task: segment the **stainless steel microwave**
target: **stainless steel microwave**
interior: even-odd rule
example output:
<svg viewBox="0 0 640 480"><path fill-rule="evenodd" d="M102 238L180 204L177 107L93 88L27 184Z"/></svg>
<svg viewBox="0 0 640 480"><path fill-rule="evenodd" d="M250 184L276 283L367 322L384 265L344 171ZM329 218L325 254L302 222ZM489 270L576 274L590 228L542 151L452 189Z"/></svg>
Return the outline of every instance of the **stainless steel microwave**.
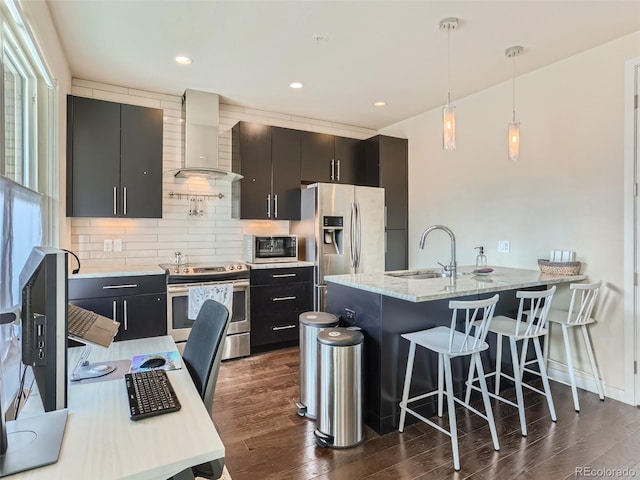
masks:
<svg viewBox="0 0 640 480"><path fill-rule="evenodd" d="M297 261L298 257L298 240L296 235L277 235L272 236L252 235L244 235L243 242L243 248L244 260L251 263L272 263Z"/></svg>

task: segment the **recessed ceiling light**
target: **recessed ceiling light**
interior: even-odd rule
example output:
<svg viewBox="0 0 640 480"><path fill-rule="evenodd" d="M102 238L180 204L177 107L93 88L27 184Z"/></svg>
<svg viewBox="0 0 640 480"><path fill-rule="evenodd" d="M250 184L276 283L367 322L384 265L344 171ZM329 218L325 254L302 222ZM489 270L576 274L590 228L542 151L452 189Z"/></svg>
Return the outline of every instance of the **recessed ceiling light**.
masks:
<svg viewBox="0 0 640 480"><path fill-rule="evenodd" d="M303 87L303 84L299 82L292 82L289 86L294 89L299 89Z"/></svg>
<svg viewBox="0 0 640 480"><path fill-rule="evenodd" d="M184 65L188 65L192 63L192 59L189 57L181 55L175 57L175 61L179 64Z"/></svg>
<svg viewBox="0 0 640 480"><path fill-rule="evenodd" d="M382 107L386 106L386 102L382 101L377 101L373 103L373 106L378 107Z"/></svg>

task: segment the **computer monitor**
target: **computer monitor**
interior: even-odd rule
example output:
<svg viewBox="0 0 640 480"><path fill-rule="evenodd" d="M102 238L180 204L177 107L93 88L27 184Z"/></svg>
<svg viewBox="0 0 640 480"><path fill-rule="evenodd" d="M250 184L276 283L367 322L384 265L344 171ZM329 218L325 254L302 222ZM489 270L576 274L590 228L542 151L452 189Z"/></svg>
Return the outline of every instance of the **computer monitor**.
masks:
<svg viewBox="0 0 640 480"><path fill-rule="evenodd" d="M67 318L67 258L65 252L49 247L34 247L19 277L21 289L22 351L22 360L25 365L31 365L46 414L5 422L5 411L0 401L0 477L56 462L59 455L67 419L67 381L66 377L67 363L66 340Z"/></svg>
<svg viewBox="0 0 640 480"><path fill-rule="evenodd" d="M34 247L20 275L22 320L22 362L32 368L45 412L66 408L67 404L67 351L66 347L67 329L67 305L68 301L67 278L67 253L50 247Z"/></svg>

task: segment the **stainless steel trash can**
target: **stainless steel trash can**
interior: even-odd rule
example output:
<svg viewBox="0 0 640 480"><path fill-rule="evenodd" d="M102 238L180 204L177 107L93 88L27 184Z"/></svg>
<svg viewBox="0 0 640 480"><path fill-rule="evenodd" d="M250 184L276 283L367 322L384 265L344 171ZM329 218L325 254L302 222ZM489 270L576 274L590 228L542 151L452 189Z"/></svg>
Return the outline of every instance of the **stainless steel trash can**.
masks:
<svg viewBox="0 0 640 480"><path fill-rule="evenodd" d="M361 331L343 328L330 328L322 331L318 336L318 404L317 427L315 431L316 443L321 447L344 448L355 446L364 440L362 401L362 353L364 337Z"/></svg>
<svg viewBox="0 0 640 480"><path fill-rule="evenodd" d="M299 314L299 334L300 340L299 344L300 356L300 401L296 403L298 410L298 415L305 416L312 419L316 419L317 411L317 336L324 329L338 326L338 319L335 315L325 312L310 311Z"/></svg>

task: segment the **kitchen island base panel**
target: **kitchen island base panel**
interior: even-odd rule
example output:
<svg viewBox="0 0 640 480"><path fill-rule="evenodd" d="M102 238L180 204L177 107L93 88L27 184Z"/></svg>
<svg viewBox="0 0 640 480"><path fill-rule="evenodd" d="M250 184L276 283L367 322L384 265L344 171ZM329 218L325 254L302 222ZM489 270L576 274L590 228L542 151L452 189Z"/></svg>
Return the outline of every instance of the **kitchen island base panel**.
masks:
<svg viewBox="0 0 640 480"><path fill-rule="evenodd" d="M363 354L364 404L365 423L379 434L398 430L403 383L410 343L401 338L400 334L434 327L450 325L449 299L423 302L413 302L329 282L327 311L339 317L341 324L359 326L365 335ZM437 389L437 354L421 349L416 354L413 380L410 396ZM452 369L454 390L457 397L463 400L469 364L469 358L452 358ZM499 291L500 299L496 307L495 315L516 316L519 302L515 296L516 290ZM487 337L490 348L481 354L486 373L493 371L496 359L496 337L492 334ZM437 403L433 398L427 398L421 403L415 403L414 408L427 418L436 415ZM474 300L491 297L494 293L457 297L456 300ZM511 361L507 362L503 356L502 371L512 375ZM502 381L501 391L512 387L511 382ZM407 425L418 420L408 416ZM527 359L535 358L530 348ZM481 396L473 392L472 402ZM503 343L503 351L508 351L508 343ZM537 291L546 287L540 286L530 288ZM347 316L346 308L351 311ZM490 381L489 388L494 387Z"/></svg>

